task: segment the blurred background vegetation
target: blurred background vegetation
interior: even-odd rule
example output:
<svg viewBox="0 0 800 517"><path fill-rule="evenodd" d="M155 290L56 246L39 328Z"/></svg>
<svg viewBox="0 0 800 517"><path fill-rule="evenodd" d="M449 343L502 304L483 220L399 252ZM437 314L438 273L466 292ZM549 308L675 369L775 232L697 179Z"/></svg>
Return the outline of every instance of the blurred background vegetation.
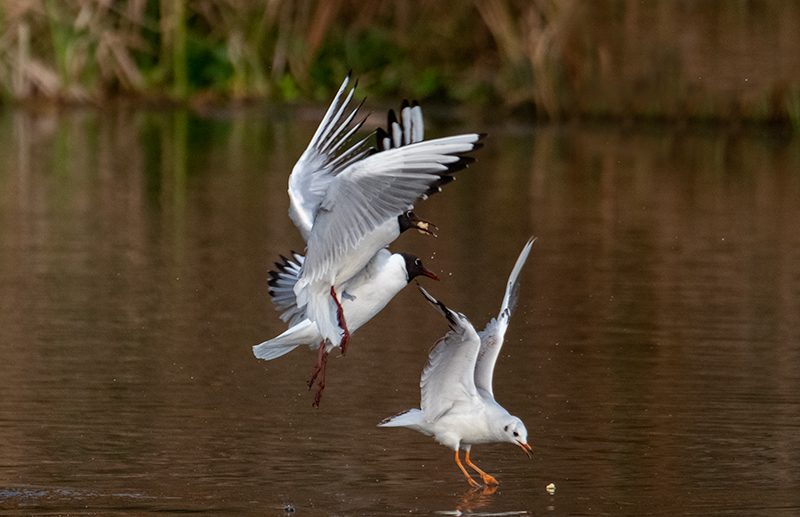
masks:
<svg viewBox="0 0 800 517"><path fill-rule="evenodd" d="M793 0L647 0L392 0L372 2L345 0L0 0L0 90L6 102L98 103L122 97L156 101L223 102L266 98L280 100L308 99L327 100L350 69L359 80L361 92L376 97L412 96L421 99L504 107L550 119L569 117L672 120L726 120L800 124L800 2Z"/></svg>

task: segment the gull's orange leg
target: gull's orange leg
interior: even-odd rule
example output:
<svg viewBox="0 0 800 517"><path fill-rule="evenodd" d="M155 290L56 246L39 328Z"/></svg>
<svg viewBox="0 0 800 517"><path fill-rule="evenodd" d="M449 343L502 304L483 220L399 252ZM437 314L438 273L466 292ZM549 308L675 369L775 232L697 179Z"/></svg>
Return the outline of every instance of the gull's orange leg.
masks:
<svg viewBox="0 0 800 517"><path fill-rule="evenodd" d="M469 455L470 451L466 450L465 460L468 465L481 475L483 482L487 485L496 486L500 483L492 476L486 473L480 469L470 461Z"/></svg>
<svg viewBox="0 0 800 517"><path fill-rule="evenodd" d="M482 486L476 482L469 474L461 462L459 456L459 452L456 448L455 455L455 460L457 464L464 474L468 481L471 486L477 488Z"/></svg>
<svg viewBox="0 0 800 517"><path fill-rule="evenodd" d="M337 307L337 317L338 323L340 327L343 331L343 336L340 345L342 356L346 353L347 346L349 341L350 334L346 324L342 306L337 297L333 286L331 286L330 293Z"/></svg>

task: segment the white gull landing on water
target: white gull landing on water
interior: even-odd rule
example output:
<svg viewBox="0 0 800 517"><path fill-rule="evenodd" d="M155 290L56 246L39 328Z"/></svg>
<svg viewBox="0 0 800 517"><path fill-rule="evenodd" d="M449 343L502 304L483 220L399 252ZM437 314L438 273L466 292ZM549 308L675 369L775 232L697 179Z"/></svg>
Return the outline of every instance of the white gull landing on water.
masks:
<svg viewBox="0 0 800 517"><path fill-rule="evenodd" d="M424 141L421 111L418 106L407 107L411 124L393 124L391 114L388 132L378 131L378 150L368 147L365 139L344 151L345 144L364 122L351 125L359 107L344 116L354 90L345 95L349 77L343 83L306 150L296 164L289 178L290 216L307 242L305 258L294 287L297 305L317 327L323 337L345 352L349 338L346 317L341 306L341 290L343 285L361 272L377 253L396 239L402 231L410 227L429 233L428 224L409 213L416 201L440 190L441 186L452 180L452 173L462 169L475 160L466 154L480 147L481 134L466 134Z"/></svg>
<svg viewBox="0 0 800 517"><path fill-rule="evenodd" d="M463 314L454 312L419 287L429 302L447 318L451 330L434 346L421 378L421 409L412 409L385 420L378 426L385 427L408 427L429 436L455 451L455 461L473 487L481 486L468 473L459 458L459 449L466 450L465 462L480 475L485 485L498 485L497 480L474 465L470 459L470 447L475 444L498 442L509 442L520 446L530 458L531 448L527 441L527 431L521 419L511 415L495 401L492 388L493 371L503 342L509 319L518 299L519 285L518 277L535 239L531 238L522 251L510 275L499 315L489 323L480 334Z"/></svg>

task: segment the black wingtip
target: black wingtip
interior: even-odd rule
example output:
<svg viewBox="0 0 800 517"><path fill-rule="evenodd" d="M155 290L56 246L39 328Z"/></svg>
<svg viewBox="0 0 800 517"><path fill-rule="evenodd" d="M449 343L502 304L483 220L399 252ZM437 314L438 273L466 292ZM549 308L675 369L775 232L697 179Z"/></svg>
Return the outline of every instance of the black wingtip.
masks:
<svg viewBox="0 0 800 517"><path fill-rule="evenodd" d="M423 295L427 300L430 303L442 314L445 316L448 321L449 325L452 329L458 326L453 313L446 305L432 296L420 286L418 284L418 288Z"/></svg>
<svg viewBox="0 0 800 517"><path fill-rule="evenodd" d="M297 264L282 254L279 254L280 260L273 263L277 269L268 271L270 278L267 283L271 287L276 287L281 275L288 274L287 269L294 264L296 268ZM296 251L291 250L289 254L292 258L297 256ZM274 297L274 293L270 289L270 295Z"/></svg>
<svg viewBox="0 0 800 517"><path fill-rule="evenodd" d="M378 127L375 132L376 136L376 147L378 152L384 151L387 149L384 145L384 139L388 138L388 135L384 129L380 127Z"/></svg>
<svg viewBox="0 0 800 517"><path fill-rule="evenodd" d="M278 269L281 273L285 273L286 269L290 262L289 261L286 257L281 254L282 255L279 255L281 262L275 262L274 264Z"/></svg>
<svg viewBox="0 0 800 517"><path fill-rule="evenodd" d="M441 175L438 180L431 184L428 189L425 193L425 196L431 197L430 196L441 192L443 186L455 180L455 177L448 175Z"/></svg>
<svg viewBox="0 0 800 517"><path fill-rule="evenodd" d="M474 163L476 160L476 158L472 156L467 155L465 156L461 156L459 161L458 163L464 167L468 166L470 164Z"/></svg>

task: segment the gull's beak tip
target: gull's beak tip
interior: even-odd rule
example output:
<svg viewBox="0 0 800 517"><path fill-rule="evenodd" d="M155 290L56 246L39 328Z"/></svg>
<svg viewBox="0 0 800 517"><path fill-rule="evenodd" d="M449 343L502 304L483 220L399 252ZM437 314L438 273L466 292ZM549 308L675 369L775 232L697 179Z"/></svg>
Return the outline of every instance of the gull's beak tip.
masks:
<svg viewBox="0 0 800 517"><path fill-rule="evenodd" d="M415 226L420 233L425 234L431 235L435 237L437 236L435 232L438 228L430 222L422 220L415 221Z"/></svg>
<svg viewBox="0 0 800 517"><path fill-rule="evenodd" d="M432 272L426 269L425 269L423 273L424 275L425 276L432 279L432 280L439 281L440 279Z"/></svg>

